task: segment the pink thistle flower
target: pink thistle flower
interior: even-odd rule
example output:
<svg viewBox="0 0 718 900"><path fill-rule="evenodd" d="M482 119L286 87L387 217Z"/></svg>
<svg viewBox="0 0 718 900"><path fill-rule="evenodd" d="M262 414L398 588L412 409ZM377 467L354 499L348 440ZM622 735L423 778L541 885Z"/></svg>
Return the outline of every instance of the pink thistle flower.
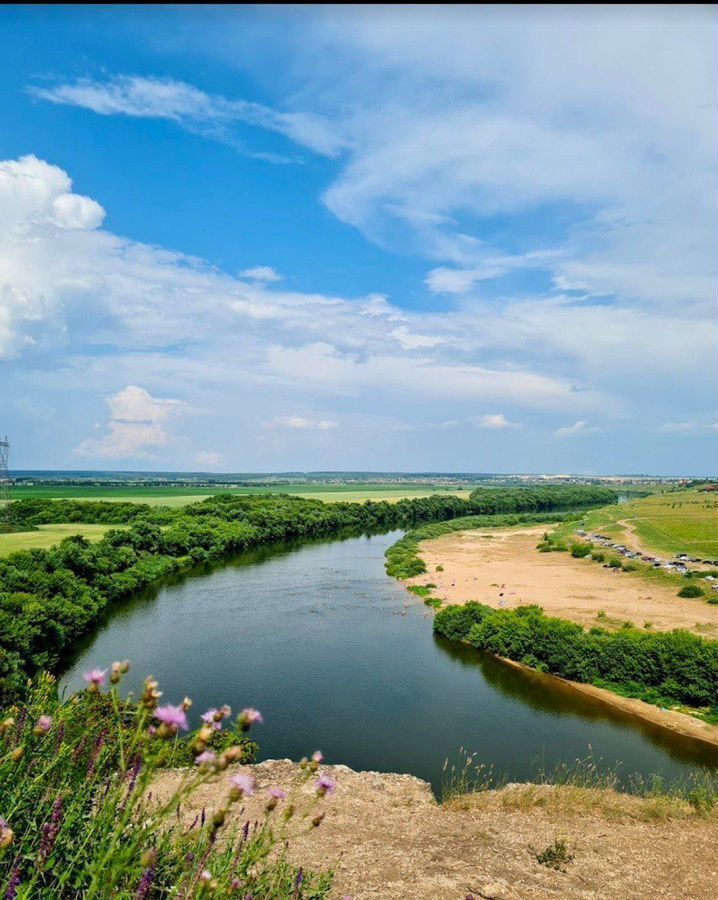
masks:
<svg viewBox="0 0 718 900"><path fill-rule="evenodd" d="M211 708L201 715L201 720L208 726L215 730L220 730L222 726L222 720L231 714L231 708L225 705L221 709Z"/></svg>
<svg viewBox="0 0 718 900"><path fill-rule="evenodd" d="M254 724L263 724L263 716L259 711L253 708L245 708L239 715L238 720L241 730L246 731Z"/></svg>
<svg viewBox="0 0 718 900"><path fill-rule="evenodd" d="M230 781L231 787L235 789L245 796L250 796L254 793L255 781L254 776L243 774L238 774L231 777Z"/></svg>
<svg viewBox="0 0 718 900"><path fill-rule="evenodd" d="M315 783L316 792L321 796L332 793L335 789L337 783L325 773L319 777Z"/></svg>
<svg viewBox="0 0 718 900"><path fill-rule="evenodd" d="M317 763L321 763L324 759L324 757L321 751L317 750L312 756L312 760Z"/></svg>
<svg viewBox="0 0 718 900"><path fill-rule="evenodd" d="M285 791L277 788L270 788L267 792L271 798L278 800L284 799L287 795Z"/></svg>
<svg viewBox="0 0 718 900"><path fill-rule="evenodd" d="M52 717L48 715L41 715L38 719L34 729L33 729L36 734L46 734L50 729L52 725Z"/></svg>
<svg viewBox="0 0 718 900"><path fill-rule="evenodd" d="M105 683L107 670L102 670L95 668L84 673L82 677L88 686L88 689L92 691L98 691L101 686Z"/></svg>
<svg viewBox="0 0 718 900"><path fill-rule="evenodd" d="M188 727L186 713L182 706L173 706L168 704L167 706L157 708L154 714L155 718L168 728L174 735L180 728L187 731Z"/></svg>
<svg viewBox="0 0 718 900"><path fill-rule="evenodd" d="M217 758L215 753L209 750L205 750L194 758L195 765L202 767L211 767L215 763Z"/></svg>

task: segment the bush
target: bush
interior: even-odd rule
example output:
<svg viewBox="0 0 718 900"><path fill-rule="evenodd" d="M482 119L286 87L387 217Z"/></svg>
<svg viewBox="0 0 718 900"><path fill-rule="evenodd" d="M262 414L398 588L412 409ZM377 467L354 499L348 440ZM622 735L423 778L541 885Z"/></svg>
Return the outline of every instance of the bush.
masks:
<svg viewBox="0 0 718 900"><path fill-rule="evenodd" d="M572 557L579 558L583 558L591 554L592 544L575 542L571 546L570 551Z"/></svg>
<svg viewBox="0 0 718 900"><path fill-rule="evenodd" d="M605 553L598 551L591 551L591 557L594 561L601 562L605 562Z"/></svg>
<svg viewBox="0 0 718 900"><path fill-rule="evenodd" d="M677 596L685 598L694 598L703 597L704 593L702 589L696 585L690 584L684 586L679 590Z"/></svg>
<svg viewBox="0 0 718 900"><path fill-rule="evenodd" d="M628 622L617 632L610 633L596 627L586 631L579 625L559 619L545 616L538 606L528 606L497 611L477 603L440 610L434 621L434 632L453 640L461 640L500 656L519 661L531 656L544 665L550 673L580 682L614 686L622 690L632 690L640 696L651 691L676 703L718 709L718 642L703 639L685 631L657 632L640 630Z"/></svg>

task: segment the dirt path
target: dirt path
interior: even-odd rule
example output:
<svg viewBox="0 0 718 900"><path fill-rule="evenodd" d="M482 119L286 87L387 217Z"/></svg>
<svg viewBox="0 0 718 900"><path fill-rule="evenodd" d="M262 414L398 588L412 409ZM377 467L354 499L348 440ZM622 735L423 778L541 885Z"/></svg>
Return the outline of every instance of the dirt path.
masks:
<svg viewBox="0 0 718 900"><path fill-rule="evenodd" d="M336 880L330 897L358 900L463 900L467 896L511 900L639 898L684 898L702 900L712 896L718 880L717 819L698 818L686 807L669 809L677 817L666 820L669 802L621 796L609 791L588 791L575 788L520 785L467 797L440 807L427 784L411 776L352 771L345 766L324 767L338 783L335 793L322 801L327 817L318 829L305 829L289 843L293 861L316 870L334 866ZM234 806L229 820L240 823L262 817L267 787L289 788L296 778L297 766L284 759L249 767L257 779L257 790L241 813ZM218 783L202 786L183 809L183 821L188 825L204 807L208 812L224 803L230 771L218 776ZM543 850L558 837L564 837L574 858L562 873L539 865L530 847ZM181 774L169 771L161 776L155 788L160 801L175 788ZM297 798L297 810L311 802L312 786L307 784Z"/></svg>
<svg viewBox="0 0 718 900"><path fill-rule="evenodd" d="M615 524L621 527L624 531L618 540L622 541L629 549L645 554L652 555L665 560L674 560L673 556L642 544L634 526L631 518L621 520L617 520ZM716 568L712 564L700 563L689 563L689 568L708 571Z"/></svg>
<svg viewBox="0 0 718 900"><path fill-rule="evenodd" d="M546 528L538 527L487 532L477 531L457 532L420 544L419 554L427 565L427 574L407 581L416 584L436 583L433 595L448 603L462 603L472 599L496 607L514 608L521 604L535 603L543 607L546 613L586 625L620 626L627 620L642 628L648 621L654 630L687 629L708 638L718 638L718 605L709 605L705 601L677 597L674 589L648 583L628 573L604 568L592 560L572 558L568 553L538 553L536 546ZM600 610L606 617L597 618ZM435 570L441 564L443 572Z"/></svg>

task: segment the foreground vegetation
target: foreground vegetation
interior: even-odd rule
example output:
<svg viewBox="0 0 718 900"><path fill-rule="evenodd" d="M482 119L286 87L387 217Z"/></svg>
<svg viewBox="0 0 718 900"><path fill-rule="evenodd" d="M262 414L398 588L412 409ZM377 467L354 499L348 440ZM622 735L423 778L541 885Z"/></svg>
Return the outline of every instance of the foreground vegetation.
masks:
<svg viewBox="0 0 718 900"><path fill-rule="evenodd" d="M253 745L246 739L249 728L263 719L255 709L242 710L232 726L229 707L205 712L202 726L186 738L188 699L179 705L159 705L158 684L149 678L139 701L121 700L117 687L129 664L113 664L110 693L103 692L107 672L94 670L85 674L89 689L60 703L52 676L38 676L22 706L4 710L0 724L0 879L5 900L40 898L114 898L207 897L299 898L318 900L326 895L332 880L329 873L315 875L288 865L283 845L294 833L318 827L322 818L322 797L334 788L331 779L317 773L320 755L298 770L298 785L315 779L314 800L302 805L282 791L267 795L265 820L228 825L228 813L255 790L252 775L233 775L228 793L186 830L176 825L182 808L200 786L212 781L233 762L246 761ZM167 801L152 800L152 784L158 770L179 765L186 767L177 787Z"/></svg>
<svg viewBox="0 0 718 900"><path fill-rule="evenodd" d="M718 721L718 642L706 640L681 630L666 632L648 632L630 626L613 633L596 627L586 630L581 626L561 619L546 617L538 606L496 610L473 601L462 606L451 606L439 612L434 619L434 632L450 640L463 641L475 647L561 677L610 689L620 694L660 705L678 704L700 709L708 721Z"/></svg>
<svg viewBox="0 0 718 900"><path fill-rule="evenodd" d="M486 510L565 507L580 502L605 502L613 493L599 488L547 488L539 491L490 489L473 492L467 500L445 495L394 503L330 504L286 496L248 497L220 495L180 509L154 508L137 504L34 499L12 504L13 521L23 528L70 521L123 527L109 529L102 539L92 544L84 537L69 537L50 550L34 550L13 554L0 561L0 697L11 698L21 693L28 675L41 670L52 670L77 637L91 627L108 605L128 597L164 576L176 574L254 546L289 539L322 537L411 526Z"/></svg>

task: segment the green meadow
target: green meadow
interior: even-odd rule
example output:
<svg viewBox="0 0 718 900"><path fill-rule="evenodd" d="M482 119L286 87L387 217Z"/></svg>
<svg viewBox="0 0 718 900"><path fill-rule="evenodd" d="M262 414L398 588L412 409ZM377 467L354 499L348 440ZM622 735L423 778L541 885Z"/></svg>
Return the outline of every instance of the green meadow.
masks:
<svg viewBox="0 0 718 900"><path fill-rule="evenodd" d="M124 526L76 523L74 524L62 524L40 525L36 531L29 531L6 533L0 534L0 558L21 550L47 549L67 537L80 534L91 541L98 541L110 527L116 528Z"/></svg>

